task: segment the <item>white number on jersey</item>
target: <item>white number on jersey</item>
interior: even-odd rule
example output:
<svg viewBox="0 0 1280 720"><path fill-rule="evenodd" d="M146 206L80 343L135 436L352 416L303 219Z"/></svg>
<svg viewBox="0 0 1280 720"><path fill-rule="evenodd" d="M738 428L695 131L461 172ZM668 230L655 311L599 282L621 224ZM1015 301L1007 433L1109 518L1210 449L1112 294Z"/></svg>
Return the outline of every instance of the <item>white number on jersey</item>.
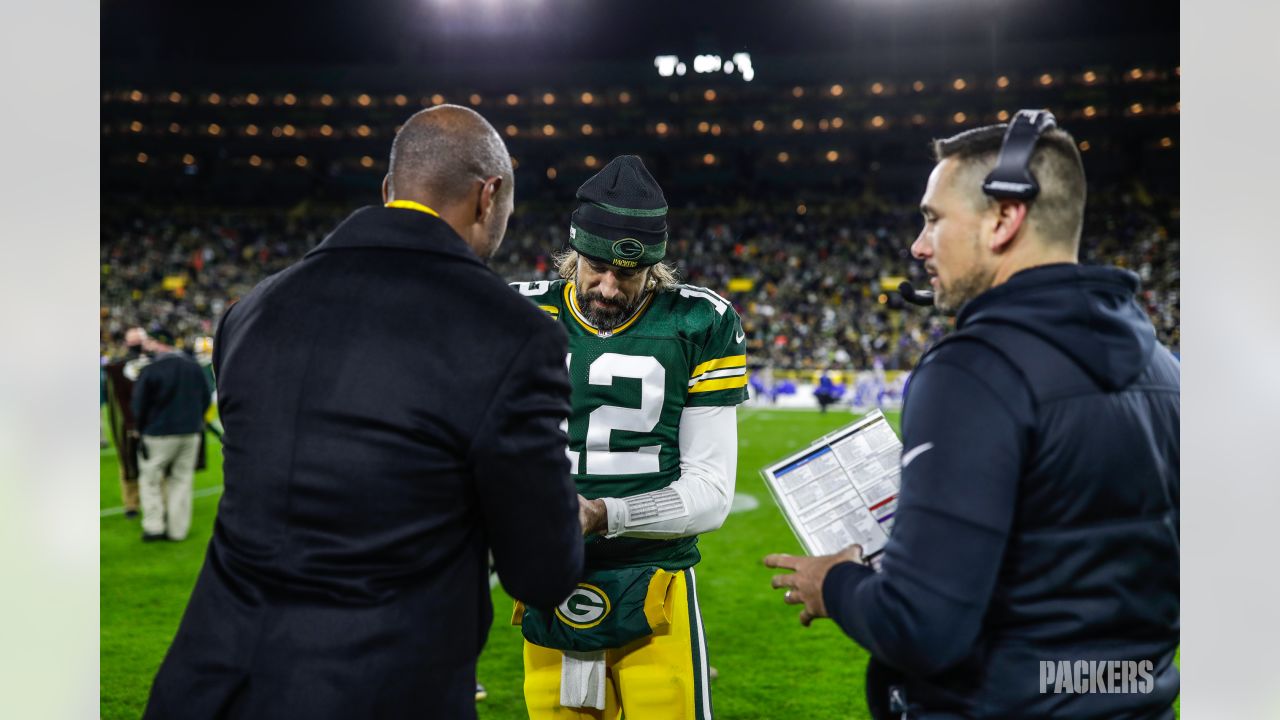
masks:
<svg viewBox="0 0 1280 720"><path fill-rule="evenodd" d="M679 293L684 297L704 299L712 303L715 308L718 315L723 316L729 306L729 302L711 290L704 288L692 286L682 286Z"/></svg>
<svg viewBox="0 0 1280 720"><path fill-rule="evenodd" d="M589 415L585 445L586 459L584 473L600 475L620 475L654 473L660 470L659 445L642 447L633 451L614 452L610 450L611 433L615 430L650 432L655 428L660 418L665 398L665 369L654 357L604 353L589 366L588 376L590 384L611 386L616 378L634 378L641 381L641 399L639 408L627 408L612 406L600 406ZM576 469L577 453L571 453L570 459Z"/></svg>

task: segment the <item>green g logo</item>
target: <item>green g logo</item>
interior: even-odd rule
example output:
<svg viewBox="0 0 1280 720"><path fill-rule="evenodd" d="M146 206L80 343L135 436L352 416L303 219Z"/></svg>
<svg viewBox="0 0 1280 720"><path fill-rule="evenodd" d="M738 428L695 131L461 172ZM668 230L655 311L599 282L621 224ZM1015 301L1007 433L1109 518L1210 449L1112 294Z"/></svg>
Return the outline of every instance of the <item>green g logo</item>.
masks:
<svg viewBox="0 0 1280 720"><path fill-rule="evenodd" d="M578 629L587 629L599 624L611 609L608 597L599 587L585 583L581 583L555 611L556 616L564 623Z"/></svg>
<svg viewBox="0 0 1280 720"><path fill-rule="evenodd" d="M634 238L624 238L614 242L612 246L612 251L614 255L620 259L634 261L639 259L644 254L644 245Z"/></svg>

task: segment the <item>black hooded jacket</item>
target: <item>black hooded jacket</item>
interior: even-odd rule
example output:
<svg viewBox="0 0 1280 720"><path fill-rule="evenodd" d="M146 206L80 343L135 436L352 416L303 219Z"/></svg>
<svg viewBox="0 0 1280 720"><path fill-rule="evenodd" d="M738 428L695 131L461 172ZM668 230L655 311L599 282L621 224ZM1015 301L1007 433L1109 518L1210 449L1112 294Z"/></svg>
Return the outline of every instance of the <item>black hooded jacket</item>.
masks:
<svg viewBox="0 0 1280 720"><path fill-rule="evenodd" d="M955 332L926 354L911 379L903 415L904 462L898 512L879 574L851 562L834 567L823 585L827 611L899 684L915 717L1036 717L1111 718L1168 717L1180 683L1173 662L1179 639L1179 366L1172 354L1157 343L1152 325L1134 298L1139 279L1125 270L1064 264L1026 269L964 306ZM1068 666L1076 679L1094 680L1093 693L1057 682ZM1147 674L1125 679L1125 666L1097 665L1097 661L1136 661ZM868 680L869 702L885 689Z"/></svg>

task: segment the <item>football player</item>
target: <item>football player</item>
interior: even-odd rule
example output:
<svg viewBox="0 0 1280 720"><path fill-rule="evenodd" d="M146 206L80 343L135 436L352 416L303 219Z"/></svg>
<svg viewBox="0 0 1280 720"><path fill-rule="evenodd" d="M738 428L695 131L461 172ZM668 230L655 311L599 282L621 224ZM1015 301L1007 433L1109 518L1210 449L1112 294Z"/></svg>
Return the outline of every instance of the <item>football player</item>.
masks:
<svg viewBox="0 0 1280 720"><path fill-rule="evenodd" d="M747 398L745 339L740 319L730 303L709 289L678 284L672 267L663 262L668 240L665 195L638 157L622 155L580 187L569 230L569 250L558 259L562 280L512 284L568 330L573 411L567 422L570 461L578 490L586 545L586 575L572 595L551 614L516 606L524 637L525 696L530 718L690 718L710 718L709 666L693 568L700 559L696 536L720 527L730 510L734 492L737 445L736 406Z"/></svg>

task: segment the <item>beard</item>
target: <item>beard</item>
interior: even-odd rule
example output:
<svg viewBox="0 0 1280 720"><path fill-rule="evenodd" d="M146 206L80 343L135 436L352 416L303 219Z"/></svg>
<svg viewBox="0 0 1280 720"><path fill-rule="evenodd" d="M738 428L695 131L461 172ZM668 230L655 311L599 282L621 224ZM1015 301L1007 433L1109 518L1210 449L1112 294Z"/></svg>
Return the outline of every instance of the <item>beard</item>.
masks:
<svg viewBox="0 0 1280 720"><path fill-rule="evenodd" d="M620 298L616 298L608 300L604 299L600 293L592 291L584 292L579 289L575 293L578 306L589 323L598 330L606 332L613 330L632 315L644 298L643 292L632 302L628 302Z"/></svg>
<svg viewBox="0 0 1280 720"><path fill-rule="evenodd" d="M967 274L959 277L945 285L940 279L935 298L935 307L945 315L954 316L965 304L992 287L992 273L980 267L975 267Z"/></svg>

